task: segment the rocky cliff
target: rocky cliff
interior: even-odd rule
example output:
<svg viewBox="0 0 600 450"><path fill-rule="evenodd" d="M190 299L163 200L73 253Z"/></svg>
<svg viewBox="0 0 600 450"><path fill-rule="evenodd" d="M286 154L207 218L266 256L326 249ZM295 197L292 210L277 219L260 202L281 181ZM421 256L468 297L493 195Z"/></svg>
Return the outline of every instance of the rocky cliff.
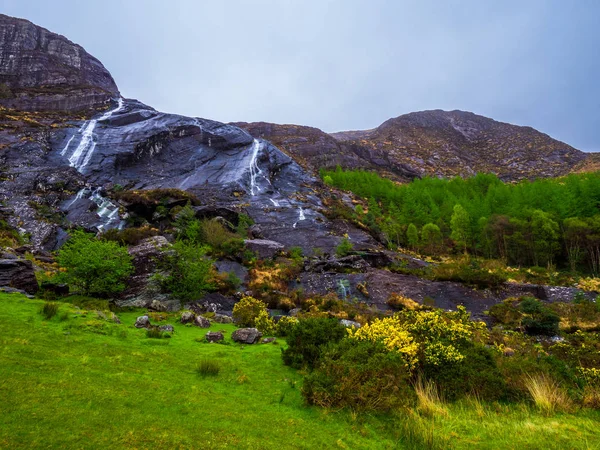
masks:
<svg viewBox="0 0 600 450"><path fill-rule="evenodd" d="M551 177L567 174L587 158L586 154L529 127L522 127L500 122L468 112L435 110L411 113L388 120L375 129L363 131L350 131L328 134L314 128L260 123L237 124L251 133L272 141L289 154L302 159L309 168L341 166L347 168L362 168L375 170L384 175L400 181L424 175L451 177L456 176L471 176L478 172L496 173L500 178L509 181L539 177Z"/></svg>
<svg viewBox="0 0 600 450"><path fill-rule="evenodd" d="M75 111L103 105L111 98L120 94L112 77L99 60L90 55L80 46L73 43L63 36L53 33L26 20L15 18L0 14L0 92L0 104L6 106L23 110L64 110Z"/></svg>

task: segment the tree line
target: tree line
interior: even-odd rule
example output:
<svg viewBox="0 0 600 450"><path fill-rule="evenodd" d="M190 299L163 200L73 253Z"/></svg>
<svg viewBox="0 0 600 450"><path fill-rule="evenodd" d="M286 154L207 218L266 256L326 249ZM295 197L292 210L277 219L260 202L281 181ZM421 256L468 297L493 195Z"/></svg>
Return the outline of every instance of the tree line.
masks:
<svg viewBox="0 0 600 450"><path fill-rule="evenodd" d="M470 178L441 179L428 177L400 185L371 172L359 170L343 170L339 167L333 171L321 170L321 176L326 184L349 191L368 200L368 208L356 207L355 218L370 227L373 232L381 235L390 247L403 246L435 256L452 251L468 253L488 258L500 258L510 264L524 266L547 266L551 265L600 274L600 173L574 174L561 178L505 183L492 174L478 174Z"/></svg>

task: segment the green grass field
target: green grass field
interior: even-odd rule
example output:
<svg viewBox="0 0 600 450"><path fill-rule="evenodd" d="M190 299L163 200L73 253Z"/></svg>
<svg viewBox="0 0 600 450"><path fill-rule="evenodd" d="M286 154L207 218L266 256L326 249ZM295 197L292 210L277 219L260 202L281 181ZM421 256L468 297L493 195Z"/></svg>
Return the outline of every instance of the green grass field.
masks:
<svg viewBox="0 0 600 450"><path fill-rule="evenodd" d="M209 344L201 342L207 330L176 324L176 315L169 318L176 330L172 339L148 339L144 330L134 329L133 324L139 312L120 313L121 325L99 318L95 312L79 310L63 302L57 316L45 321L40 313L43 302L14 294L0 294L0 448L12 449L25 448L186 448L295 449L346 448L350 449L421 448L522 449L600 449L600 413L589 410L544 417L528 405L478 405L468 401L448 406L448 415L425 418L411 411L402 411L393 416L358 416L346 411L330 411L304 406L300 391L302 374L282 365L280 345L268 344L241 346L226 339L226 344ZM202 359L217 360L222 368L217 376L201 377L195 369ZM228 337L235 327L215 323L210 330L225 330Z"/></svg>

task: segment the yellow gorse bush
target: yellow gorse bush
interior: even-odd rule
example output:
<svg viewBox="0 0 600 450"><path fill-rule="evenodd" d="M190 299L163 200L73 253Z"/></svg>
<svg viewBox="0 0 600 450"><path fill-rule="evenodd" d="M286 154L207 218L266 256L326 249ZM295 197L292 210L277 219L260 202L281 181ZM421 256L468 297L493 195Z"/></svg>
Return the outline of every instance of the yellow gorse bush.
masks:
<svg viewBox="0 0 600 450"><path fill-rule="evenodd" d="M457 312L445 312L440 310L426 311L403 311L391 317L376 320L356 330L348 330L349 336L354 339L381 342L388 350L400 353L411 371L419 364L419 358L423 358L426 363L436 365L459 362L465 358L459 349L460 345L475 340L484 340L487 332L484 322L472 322L464 307L458 307Z"/></svg>

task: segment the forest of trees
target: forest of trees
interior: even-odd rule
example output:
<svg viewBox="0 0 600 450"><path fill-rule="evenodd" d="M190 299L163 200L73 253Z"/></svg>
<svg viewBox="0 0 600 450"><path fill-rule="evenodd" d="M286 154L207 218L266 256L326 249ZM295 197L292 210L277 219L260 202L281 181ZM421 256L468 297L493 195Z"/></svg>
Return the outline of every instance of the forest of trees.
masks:
<svg viewBox="0 0 600 450"><path fill-rule="evenodd" d="M326 184L349 191L368 200L368 209L357 208L356 218L370 227L373 232L382 235L390 247L401 246L432 255L463 252L488 258L500 258L513 265L530 266L545 266L554 265L574 271L579 269L598 276L600 268L600 173L575 174L555 179L541 179L513 184L504 183L492 174L480 174L468 179L457 178L450 179L424 178L401 186L374 173L363 171L345 171L338 168L334 171L322 171L321 176Z"/></svg>

